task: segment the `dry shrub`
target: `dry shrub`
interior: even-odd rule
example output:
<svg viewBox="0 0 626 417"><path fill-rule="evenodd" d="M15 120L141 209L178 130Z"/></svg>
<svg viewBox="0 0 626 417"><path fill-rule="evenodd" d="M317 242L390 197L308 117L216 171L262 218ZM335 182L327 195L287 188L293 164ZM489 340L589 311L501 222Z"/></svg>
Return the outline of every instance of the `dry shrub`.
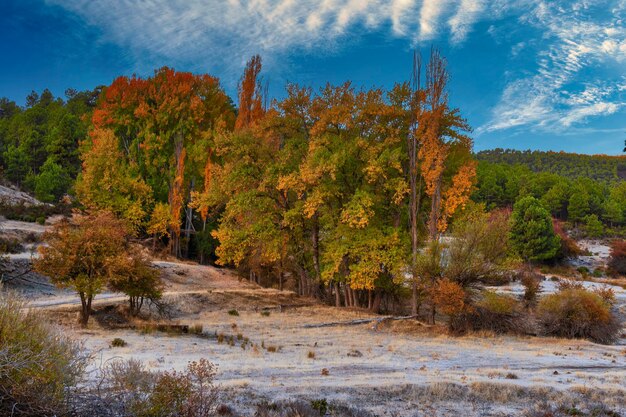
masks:
<svg viewBox="0 0 626 417"><path fill-rule="evenodd" d="M615 304L616 299L615 297L615 293L613 289L607 286L603 286L595 289L594 288L594 292L598 295L607 303L612 306L616 305Z"/></svg>
<svg viewBox="0 0 626 417"><path fill-rule="evenodd" d="M465 330L480 331L490 331L498 334L507 333L524 334L533 332L534 327L529 315L524 310L518 300L511 296L497 293L490 291L483 291L481 299L476 302L473 311L464 318L464 322Z"/></svg>
<svg viewBox="0 0 626 417"><path fill-rule="evenodd" d="M19 416L64 415L67 411L67 397L83 373L87 360L76 343L52 329L35 311L25 309L25 305L12 294L0 294L0 415Z"/></svg>
<svg viewBox="0 0 626 417"><path fill-rule="evenodd" d="M534 322L529 314L522 307L519 301L512 296L500 294L490 291L483 291L479 300L459 314L451 316L448 324L449 328L453 333L462 334L468 331L479 332L489 332L493 334L511 333L518 334L532 334L535 330Z"/></svg>
<svg viewBox="0 0 626 417"><path fill-rule="evenodd" d="M130 415L135 417L172 416L202 417L215 415L217 406L217 389L213 384L215 373L215 366L204 358L197 362L190 362L185 372L164 372L156 373L146 370L140 361L131 359L127 361L115 361L109 364L103 371L100 385L98 401L90 400L93 410L82 410L82 414L87 415L88 411L95 412L99 408L105 408L113 415Z"/></svg>
<svg viewBox="0 0 626 417"><path fill-rule="evenodd" d="M608 263L608 267L610 272L615 275L626 275L626 240L616 240L611 244L610 258Z"/></svg>
<svg viewBox="0 0 626 417"><path fill-rule="evenodd" d="M575 289L580 290L584 289L584 287L583 283L575 280L569 279L562 279L558 282L557 286L560 292L561 291L571 289Z"/></svg>
<svg viewBox="0 0 626 417"><path fill-rule="evenodd" d="M432 287L431 296L433 301L437 307L438 311L450 317L455 317L468 312L471 308L467 301L467 294L461 285L448 279L441 279Z"/></svg>
<svg viewBox="0 0 626 417"><path fill-rule="evenodd" d="M576 241L567 234L563 226L563 222L553 218L552 220L553 224L553 228L555 233L560 239L560 248L557 254L557 258L563 259L568 258L575 257L583 254L582 249L577 245Z"/></svg>
<svg viewBox="0 0 626 417"><path fill-rule="evenodd" d="M522 284L525 288L523 299L525 306L529 308L535 306L537 302L538 296L541 290L541 278L535 274L529 271L527 271L523 273L522 272L520 280Z"/></svg>
<svg viewBox="0 0 626 417"><path fill-rule="evenodd" d="M542 333L546 335L570 338L583 338L606 344L614 342L617 338L621 327L619 322L611 310L611 306L600 295L582 288L567 288L561 290L557 293L545 296L539 303L537 310L537 315Z"/></svg>
<svg viewBox="0 0 626 417"><path fill-rule="evenodd" d="M298 400L281 401L269 403L265 401L258 404L255 411L254 417L318 417L322 416L339 417L373 417L372 414L364 410L338 403L330 402L324 399L310 401Z"/></svg>

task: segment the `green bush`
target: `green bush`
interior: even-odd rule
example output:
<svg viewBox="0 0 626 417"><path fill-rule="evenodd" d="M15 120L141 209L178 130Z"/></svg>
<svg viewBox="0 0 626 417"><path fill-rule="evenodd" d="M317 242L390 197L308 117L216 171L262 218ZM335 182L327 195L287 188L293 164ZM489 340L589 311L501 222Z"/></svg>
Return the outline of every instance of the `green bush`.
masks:
<svg viewBox="0 0 626 417"><path fill-rule="evenodd" d="M537 315L542 333L545 335L570 338L583 338L606 344L614 342L619 335L621 325L613 313L610 304L599 295L583 288L573 287L566 287L558 292L544 297L539 303L537 310Z"/></svg>
<svg viewBox="0 0 626 417"><path fill-rule="evenodd" d="M86 358L77 344L54 330L34 311L25 309L25 305L12 294L0 294L0 415L13 416L65 415L68 411L68 396L71 388L75 386L87 363Z"/></svg>
<svg viewBox="0 0 626 417"><path fill-rule="evenodd" d="M239 316L239 314L237 310L236 309L232 309L228 311L228 314L234 316Z"/></svg>

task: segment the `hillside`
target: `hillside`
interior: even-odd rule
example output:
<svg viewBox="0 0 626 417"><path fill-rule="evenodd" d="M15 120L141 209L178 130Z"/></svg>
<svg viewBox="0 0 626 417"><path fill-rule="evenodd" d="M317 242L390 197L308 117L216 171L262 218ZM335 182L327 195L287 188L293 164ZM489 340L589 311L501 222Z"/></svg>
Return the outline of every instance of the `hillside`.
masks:
<svg viewBox="0 0 626 417"><path fill-rule="evenodd" d="M494 163L519 164L524 165L534 172L549 172L573 179L583 177L609 182L621 179L626 179L626 156L592 155L547 151L533 151L529 150L523 151L508 149L497 148L492 150L479 151L475 156L477 160Z"/></svg>

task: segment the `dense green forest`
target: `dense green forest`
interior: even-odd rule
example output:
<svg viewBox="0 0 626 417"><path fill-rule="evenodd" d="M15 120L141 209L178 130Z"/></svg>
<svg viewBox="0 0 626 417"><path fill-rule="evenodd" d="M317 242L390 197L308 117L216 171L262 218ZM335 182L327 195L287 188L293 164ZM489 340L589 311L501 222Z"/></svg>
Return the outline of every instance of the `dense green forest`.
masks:
<svg viewBox="0 0 626 417"><path fill-rule="evenodd" d="M45 202L55 202L69 190L80 170L79 143L86 138L90 123L90 115L96 103L101 89L97 88L92 91L79 92L68 88L65 100L56 97L47 89L40 94L33 92L26 97L26 105L22 107L5 98L0 99L0 174L12 183L35 194L37 198Z"/></svg>
<svg viewBox="0 0 626 417"><path fill-rule="evenodd" d="M626 223L626 181L618 180L608 183L583 177L573 179L553 173L545 172L535 173L525 166L502 163L492 163L481 161L478 166L476 188L472 197L474 201L483 202L490 208L511 206L521 197L531 195L540 200L544 206L556 218L578 224L587 222L595 230L592 234L598 236L604 234L599 220L609 227L622 226Z"/></svg>
<svg viewBox="0 0 626 417"><path fill-rule="evenodd" d="M497 148L492 150L486 150L476 153L476 160L494 163L502 163L510 165L524 165L534 172L548 172L572 179L584 177L600 181L608 182L626 179L626 156L592 155L586 155L561 152L528 150L524 151Z"/></svg>

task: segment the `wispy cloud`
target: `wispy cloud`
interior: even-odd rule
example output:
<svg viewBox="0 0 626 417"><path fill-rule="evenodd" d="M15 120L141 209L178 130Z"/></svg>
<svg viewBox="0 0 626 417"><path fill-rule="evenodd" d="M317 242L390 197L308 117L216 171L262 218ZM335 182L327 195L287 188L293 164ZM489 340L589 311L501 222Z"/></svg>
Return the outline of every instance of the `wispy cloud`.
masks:
<svg viewBox="0 0 626 417"><path fill-rule="evenodd" d="M478 18L484 7L483 0L461 0L460 4L456 12L448 22L450 27L453 42L458 43L464 41L472 26Z"/></svg>
<svg viewBox="0 0 626 417"><path fill-rule="evenodd" d="M534 129L567 129L581 124L590 118L622 111L626 105L625 90L609 78L589 83L587 71L610 65L626 65L626 0L275 0L45 0L49 4L59 6L70 11L101 31L103 40L122 46L132 54L139 68L144 60L150 67L154 57L195 65L199 69L210 71L220 68L237 75L246 60L253 53L261 53L268 68L278 68L293 51L322 54L337 50L367 31L386 31L391 36L406 40L408 47L437 40L459 47L475 32L479 21L491 24L489 31L494 38L511 36L501 24L503 16L517 21L519 27L533 28L536 38L509 38L512 58L534 59L535 68L506 68L506 83L489 119L477 132L488 132L524 126Z"/></svg>
<svg viewBox="0 0 626 417"><path fill-rule="evenodd" d="M203 57L208 61L214 56L230 55L242 61L252 53L261 52L269 59L295 49L319 52L326 52L357 33L358 28L389 30L391 36L405 38L410 45L440 37L449 37L452 43L462 42L484 10L484 0L237 0L46 0L48 4L60 6L80 16L89 24L101 29L105 40L131 48L138 56L147 53L181 60Z"/></svg>
<svg viewBox="0 0 626 417"><path fill-rule="evenodd" d="M535 72L512 80L503 91L500 101L493 110L492 119L478 129L478 133L506 129L518 126L557 131L585 121L590 117L615 114L625 106L625 100L619 86L624 80L596 77L594 82L585 82L589 71L600 71L605 65L626 65L626 28L622 17L625 1L606 1L596 7L608 7L611 12L598 19L599 12L586 2L551 2L533 1L529 12L519 17L521 22L539 29L542 33L544 48L539 50ZM518 53L518 44L511 50L514 55Z"/></svg>

